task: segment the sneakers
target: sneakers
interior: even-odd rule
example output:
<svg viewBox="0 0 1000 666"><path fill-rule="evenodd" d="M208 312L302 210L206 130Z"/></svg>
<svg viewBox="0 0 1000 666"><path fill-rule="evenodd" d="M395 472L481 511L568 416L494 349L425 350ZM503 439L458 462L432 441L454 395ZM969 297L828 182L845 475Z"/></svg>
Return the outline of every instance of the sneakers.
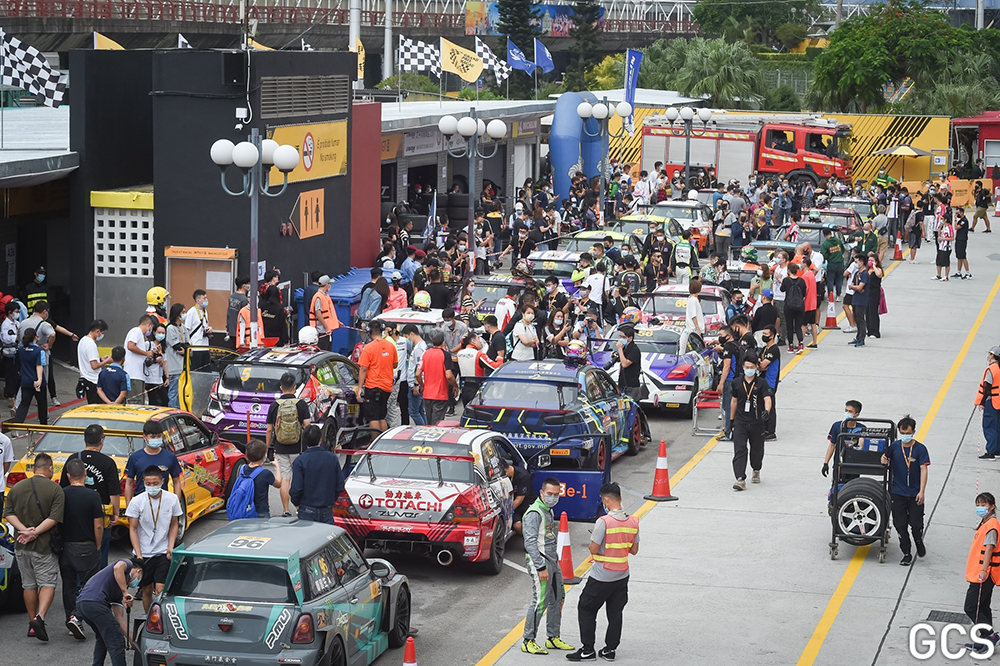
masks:
<svg viewBox="0 0 1000 666"><path fill-rule="evenodd" d="M866 343L863 340L858 342L854 345L857 348L864 347Z"/></svg>
<svg viewBox="0 0 1000 666"><path fill-rule="evenodd" d="M849 346L853 346L857 345L859 341L857 339L853 339L847 343Z"/></svg>
<svg viewBox="0 0 1000 666"><path fill-rule="evenodd" d="M771 441L776 441L777 437L774 433L765 433L764 438L764 442Z"/></svg>
<svg viewBox="0 0 1000 666"><path fill-rule="evenodd" d="M751 479L751 483L755 484L759 484L760 482L760 471L758 470L753 470Z"/></svg>
<svg viewBox="0 0 1000 666"><path fill-rule="evenodd" d="M61 402L55 397L54 396L51 398L51 402L52 406L59 407L61 406Z"/></svg>
<svg viewBox="0 0 1000 666"><path fill-rule="evenodd" d="M75 616L71 616L66 623L66 627L71 635L78 640L85 640L86 636L84 632L82 624Z"/></svg>
<svg viewBox="0 0 1000 666"><path fill-rule="evenodd" d="M913 561L913 556L909 553L905 553L899 564L902 566L910 566Z"/></svg>
<svg viewBox="0 0 1000 666"><path fill-rule="evenodd" d="M616 654L616 650L605 647L597 653L603 660L611 662L615 660Z"/></svg>
<svg viewBox="0 0 1000 666"><path fill-rule="evenodd" d="M284 513L283 511L282 517L291 517L291 513L287 511L285 511Z"/></svg>
<svg viewBox="0 0 1000 666"><path fill-rule="evenodd" d="M985 644L971 643L966 643L965 646L967 648L971 651L977 654L985 654L988 648Z"/></svg>
<svg viewBox="0 0 1000 666"><path fill-rule="evenodd" d="M790 353L796 353L796 349L794 346L790 345L789 345L787 350L789 354Z"/></svg>
<svg viewBox="0 0 1000 666"><path fill-rule="evenodd" d="M849 327L843 330L844 333L856 333L858 328L854 327Z"/></svg>
<svg viewBox="0 0 1000 666"><path fill-rule="evenodd" d="M803 353L804 351L804 347L802 343L800 342L797 349L797 353Z"/></svg>
<svg viewBox="0 0 1000 666"><path fill-rule="evenodd" d="M949 281L949 277L944 277L939 279L941 280L939 281L945 282Z"/></svg>
<svg viewBox="0 0 1000 666"><path fill-rule="evenodd" d="M973 279L973 275L970 273L966 273L963 277L963 279Z"/></svg>
<svg viewBox="0 0 1000 666"><path fill-rule="evenodd" d="M963 274L957 272L952 275L952 277L954 277L956 279L964 279L964 278Z"/></svg>
<svg viewBox="0 0 1000 666"><path fill-rule="evenodd" d="M534 639L522 641L521 651L529 654L546 655L548 654L547 650L538 645Z"/></svg>
<svg viewBox="0 0 1000 666"><path fill-rule="evenodd" d="M34 630L34 637L44 642L48 642L49 638L46 629L44 620L41 619L39 615L37 615L29 621L29 627Z"/></svg>
<svg viewBox="0 0 1000 666"><path fill-rule="evenodd" d="M916 549L918 557L926 557L926 550L925 546L923 542L917 541L919 542L915 542Z"/></svg>
<svg viewBox="0 0 1000 666"><path fill-rule="evenodd" d="M931 279L940 281L942 280L941 276L937 275L936 275L931 278Z"/></svg>
<svg viewBox="0 0 1000 666"><path fill-rule="evenodd" d="M996 456L993 454L987 452L982 455L978 457L978 459L983 460L995 460Z"/></svg>
<svg viewBox="0 0 1000 666"><path fill-rule="evenodd" d="M597 657L597 653L592 650L588 651L581 647L580 649L572 653L566 655L566 659L571 662L592 661L596 661Z"/></svg>
<svg viewBox="0 0 1000 666"><path fill-rule="evenodd" d="M547 639L545 644L546 648L551 649L555 649L571 651L575 648L561 639L560 637L556 636Z"/></svg>
<svg viewBox="0 0 1000 666"><path fill-rule="evenodd" d="M805 346L809 349L818 349L818 344L813 342Z"/></svg>
<svg viewBox="0 0 1000 666"><path fill-rule="evenodd" d="M737 491L744 491L746 488L746 482L745 478L741 478L736 480L736 481L733 485L733 489Z"/></svg>

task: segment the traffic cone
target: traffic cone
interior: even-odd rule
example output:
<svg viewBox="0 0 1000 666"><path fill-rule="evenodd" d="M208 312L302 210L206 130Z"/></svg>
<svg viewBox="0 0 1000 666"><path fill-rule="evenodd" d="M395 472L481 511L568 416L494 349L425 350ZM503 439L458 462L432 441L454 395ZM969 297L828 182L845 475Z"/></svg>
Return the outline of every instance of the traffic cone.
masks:
<svg viewBox="0 0 1000 666"><path fill-rule="evenodd" d="M403 666L409 666L407 665L417 666L417 663L414 638L412 636L407 638L405 649Z"/></svg>
<svg viewBox="0 0 1000 666"><path fill-rule="evenodd" d="M839 328L837 321L835 302L835 297L833 291L830 291L828 299L828 305L826 321L823 328L826 329L835 329Z"/></svg>
<svg viewBox="0 0 1000 666"><path fill-rule="evenodd" d="M578 584L581 579L575 576L575 569L572 559L571 546L568 525L568 520L566 512L562 512L557 540L557 547L560 557L559 563L564 584Z"/></svg>
<svg viewBox="0 0 1000 666"><path fill-rule="evenodd" d="M902 246L901 235L897 234L894 253L893 258L894 261L899 261L904 259L902 250Z"/></svg>
<svg viewBox="0 0 1000 666"><path fill-rule="evenodd" d="M643 498L647 500L658 501L676 501L678 497L672 496L670 488L668 465L665 440L661 439L659 452L657 460L652 493Z"/></svg>

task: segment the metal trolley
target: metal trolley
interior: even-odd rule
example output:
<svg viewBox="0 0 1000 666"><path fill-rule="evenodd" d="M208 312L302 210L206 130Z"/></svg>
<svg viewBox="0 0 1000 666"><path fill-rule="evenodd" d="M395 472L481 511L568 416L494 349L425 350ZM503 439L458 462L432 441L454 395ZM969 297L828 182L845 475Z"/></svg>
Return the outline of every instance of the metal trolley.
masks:
<svg viewBox="0 0 1000 666"><path fill-rule="evenodd" d="M848 432L845 421L834 449L829 507L832 525L832 536L829 549L831 559L837 559L840 540L856 547L879 542L879 563L885 562L886 544L890 536L891 478L891 467L882 464L881 458L890 443L896 439L896 426L891 420L866 418Z"/></svg>

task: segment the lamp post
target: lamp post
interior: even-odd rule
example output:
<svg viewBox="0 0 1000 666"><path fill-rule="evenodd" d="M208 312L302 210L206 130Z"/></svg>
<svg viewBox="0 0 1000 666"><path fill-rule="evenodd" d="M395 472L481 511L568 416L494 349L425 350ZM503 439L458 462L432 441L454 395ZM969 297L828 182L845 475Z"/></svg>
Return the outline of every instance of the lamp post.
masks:
<svg viewBox="0 0 1000 666"><path fill-rule="evenodd" d="M674 131L673 124L680 118L683 123L683 134L686 138L685 155L685 190L690 188L690 159L691 139L692 133L696 136L704 136L707 131L707 125L713 114L710 109L702 108L696 111L690 107L685 106L680 109L673 107L666 109L665 115L670 124L670 132L675 136L683 136ZM693 128L693 120L696 115L702 124L702 129L697 133Z"/></svg>
<svg viewBox="0 0 1000 666"><path fill-rule="evenodd" d="M498 141L506 136L507 126L502 120L494 119L487 123L477 117L475 107L471 107L469 115L458 119L450 115L443 116L439 121L438 127L445 139L447 152L451 157L458 158L469 157L468 194L469 198L467 235L468 239L468 251L471 258L470 266L475 268L475 230L474 226L475 212L475 184L476 158L489 159L496 155L499 145ZM458 152L453 152L450 145L450 138L457 133L466 139L465 148ZM484 144L493 144L493 150L488 155L480 149L479 141L485 135Z"/></svg>
<svg viewBox="0 0 1000 666"><path fill-rule="evenodd" d="M228 194L235 197L246 196L250 199L251 219L250 266L251 288L249 299L251 337L249 346L256 349L258 340L257 330L258 270L258 220L260 195L277 198L287 190L288 175L299 163L299 153L292 145L280 145L274 140L262 138L257 128L252 128L249 140L235 145L227 139L219 139L211 146L210 155L214 163L220 167L222 189ZM242 187L238 192L231 191L226 183L226 169L234 164L241 170L243 178ZM281 189L277 192L269 192L269 176L272 166L277 167L284 177Z"/></svg>
<svg viewBox="0 0 1000 666"><path fill-rule="evenodd" d="M599 226L603 227L605 219L605 208L604 201L607 170L607 162L609 154L609 137L622 138L625 132L624 121L619 132L611 132L608 125L608 121L612 108L608 103L606 96L602 102L592 105L587 100L578 105L577 110L578 116L584 120L583 130L586 135L592 137L601 137L600 184L599 203ZM628 102L623 101L613 108L616 115L623 119L632 114L632 106ZM589 132L586 127L586 121L592 117L598 121L599 127L597 134Z"/></svg>

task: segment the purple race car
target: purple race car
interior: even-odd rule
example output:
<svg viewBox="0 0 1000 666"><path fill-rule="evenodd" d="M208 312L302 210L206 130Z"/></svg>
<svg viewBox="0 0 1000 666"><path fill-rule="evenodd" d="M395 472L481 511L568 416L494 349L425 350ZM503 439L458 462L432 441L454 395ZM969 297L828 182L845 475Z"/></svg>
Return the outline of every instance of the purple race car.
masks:
<svg viewBox="0 0 1000 666"><path fill-rule="evenodd" d="M719 357L716 351L706 347L701 337L678 326L641 324L635 327L635 341L642 355L642 373L640 379L649 389L649 397L640 405L682 410L685 415L690 416L696 394L701 390L713 388L719 365ZM609 362L615 349L615 342L603 342L597 351L592 353L592 363L602 367ZM617 327L613 327L606 336L608 340L618 340ZM610 370L610 374L617 381L619 365L615 364Z"/></svg>
<svg viewBox="0 0 1000 666"><path fill-rule="evenodd" d="M344 356L306 345L294 347L263 348L252 350L227 363L212 387L207 408L202 418L208 427L225 439L246 441L248 429L251 437L265 439L267 410L280 394L280 378L287 371L296 377L296 395L309 405L312 423L323 427L323 445L338 444L345 431L361 425L360 407L355 392L358 379L358 367Z"/></svg>

